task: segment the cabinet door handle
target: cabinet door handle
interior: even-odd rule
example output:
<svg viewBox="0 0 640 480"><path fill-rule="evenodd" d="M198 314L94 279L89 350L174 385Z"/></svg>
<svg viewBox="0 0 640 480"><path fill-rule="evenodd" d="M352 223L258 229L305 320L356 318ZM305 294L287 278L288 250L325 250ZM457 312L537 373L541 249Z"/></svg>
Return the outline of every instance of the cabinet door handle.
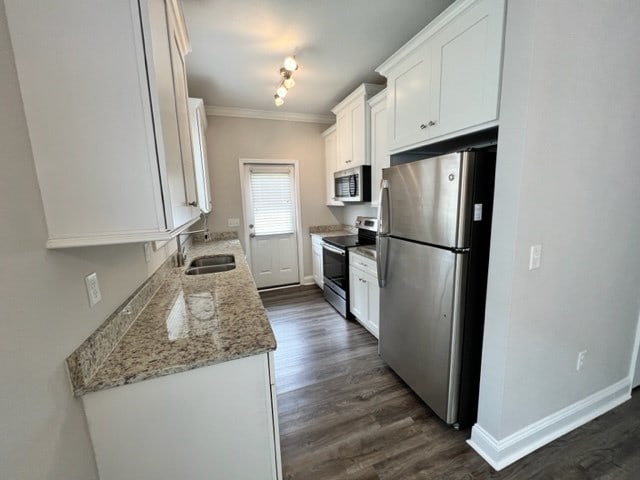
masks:
<svg viewBox="0 0 640 480"><path fill-rule="evenodd" d="M419 127L421 127L419 128L423 130L427 128L427 125L423 123L422 125L421 123Z"/></svg>
<svg viewBox="0 0 640 480"><path fill-rule="evenodd" d="M430 121L429 121L427 125L429 127L434 126L438 123L437 122L432 120Z"/></svg>
<svg viewBox="0 0 640 480"><path fill-rule="evenodd" d="M197 207L198 205L197 201L193 201L188 203L188 206Z"/></svg>

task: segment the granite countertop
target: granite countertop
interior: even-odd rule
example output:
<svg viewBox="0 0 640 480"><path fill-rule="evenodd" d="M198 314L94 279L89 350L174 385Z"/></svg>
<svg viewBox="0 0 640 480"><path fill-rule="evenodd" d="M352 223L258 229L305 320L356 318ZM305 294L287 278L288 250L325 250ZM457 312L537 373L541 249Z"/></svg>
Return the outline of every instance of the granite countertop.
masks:
<svg viewBox="0 0 640 480"><path fill-rule="evenodd" d="M358 246L350 249L350 252L359 254L375 261L376 259L376 245L365 245L363 246Z"/></svg>
<svg viewBox="0 0 640 480"><path fill-rule="evenodd" d="M338 236L351 235L355 233L353 228L346 225L326 225L322 226L309 226L309 234L312 236L318 236L323 238L330 236Z"/></svg>
<svg viewBox="0 0 640 480"><path fill-rule="evenodd" d="M186 265L197 256L220 254L234 254L236 268L230 271L193 276L184 274L186 267L168 268L158 289L110 353L90 374L76 372L83 352L73 354L67 362L75 395L91 392L210 365L275 350L276 346L275 338L239 241L235 239L194 244L188 251Z"/></svg>

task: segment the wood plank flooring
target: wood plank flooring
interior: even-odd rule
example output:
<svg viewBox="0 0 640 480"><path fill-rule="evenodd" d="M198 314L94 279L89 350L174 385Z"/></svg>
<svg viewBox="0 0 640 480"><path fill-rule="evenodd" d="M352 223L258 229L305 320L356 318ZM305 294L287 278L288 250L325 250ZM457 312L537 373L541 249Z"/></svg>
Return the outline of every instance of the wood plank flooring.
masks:
<svg viewBox="0 0 640 480"><path fill-rule="evenodd" d="M278 343L276 354L276 375L283 470L285 479L323 480L496 479L640 479L640 395L636 392L630 401L590 423L564 436L500 472L496 472L464 442L470 435L469 430L455 431L440 421L385 364L377 355L377 341L359 324L343 319L323 300L321 291L315 285L263 292L261 296L272 323Z"/></svg>

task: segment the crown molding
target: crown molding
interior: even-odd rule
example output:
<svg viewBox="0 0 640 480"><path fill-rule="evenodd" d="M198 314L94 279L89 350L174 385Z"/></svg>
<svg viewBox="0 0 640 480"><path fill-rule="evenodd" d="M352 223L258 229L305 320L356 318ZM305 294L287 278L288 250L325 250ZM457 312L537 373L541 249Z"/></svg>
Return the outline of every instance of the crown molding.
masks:
<svg viewBox="0 0 640 480"><path fill-rule="evenodd" d="M332 115L310 114L278 111L266 111L262 110L233 107L227 107L206 105L204 110L208 116L221 116L247 118L270 120L288 121L308 123L331 124L335 123L335 117Z"/></svg>

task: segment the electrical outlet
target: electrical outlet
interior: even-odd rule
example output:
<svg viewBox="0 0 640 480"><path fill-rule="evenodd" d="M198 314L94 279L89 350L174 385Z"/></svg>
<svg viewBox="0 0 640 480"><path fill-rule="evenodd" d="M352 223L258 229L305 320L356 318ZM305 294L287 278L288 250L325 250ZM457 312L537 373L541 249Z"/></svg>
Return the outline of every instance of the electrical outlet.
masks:
<svg viewBox="0 0 640 480"><path fill-rule="evenodd" d="M529 271L530 270L536 269L540 268L541 260L541 245L533 245L530 249Z"/></svg>
<svg viewBox="0 0 640 480"><path fill-rule="evenodd" d="M239 218L228 218L228 227L238 227L240 226L240 222Z"/></svg>
<svg viewBox="0 0 640 480"><path fill-rule="evenodd" d="M587 353L587 349L582 351L578 352L576 364L576 371L579 371L583 369L584 365L585 358Z"/></svg>
<svg viewBox="0 0 640 480"><path fill-rule="evenodd" d="M150 263L151 259L151 244L148 242L143 244L145 259L146 263Z"/></svg>
<svg viewBox="0 0 640 480"><path fill-rule="evenodd" d="M97 277L97 273L93 272L85 277L85 282L89 299L90 307L94 307L97 303L101 301L101 294Z"/></svg>

